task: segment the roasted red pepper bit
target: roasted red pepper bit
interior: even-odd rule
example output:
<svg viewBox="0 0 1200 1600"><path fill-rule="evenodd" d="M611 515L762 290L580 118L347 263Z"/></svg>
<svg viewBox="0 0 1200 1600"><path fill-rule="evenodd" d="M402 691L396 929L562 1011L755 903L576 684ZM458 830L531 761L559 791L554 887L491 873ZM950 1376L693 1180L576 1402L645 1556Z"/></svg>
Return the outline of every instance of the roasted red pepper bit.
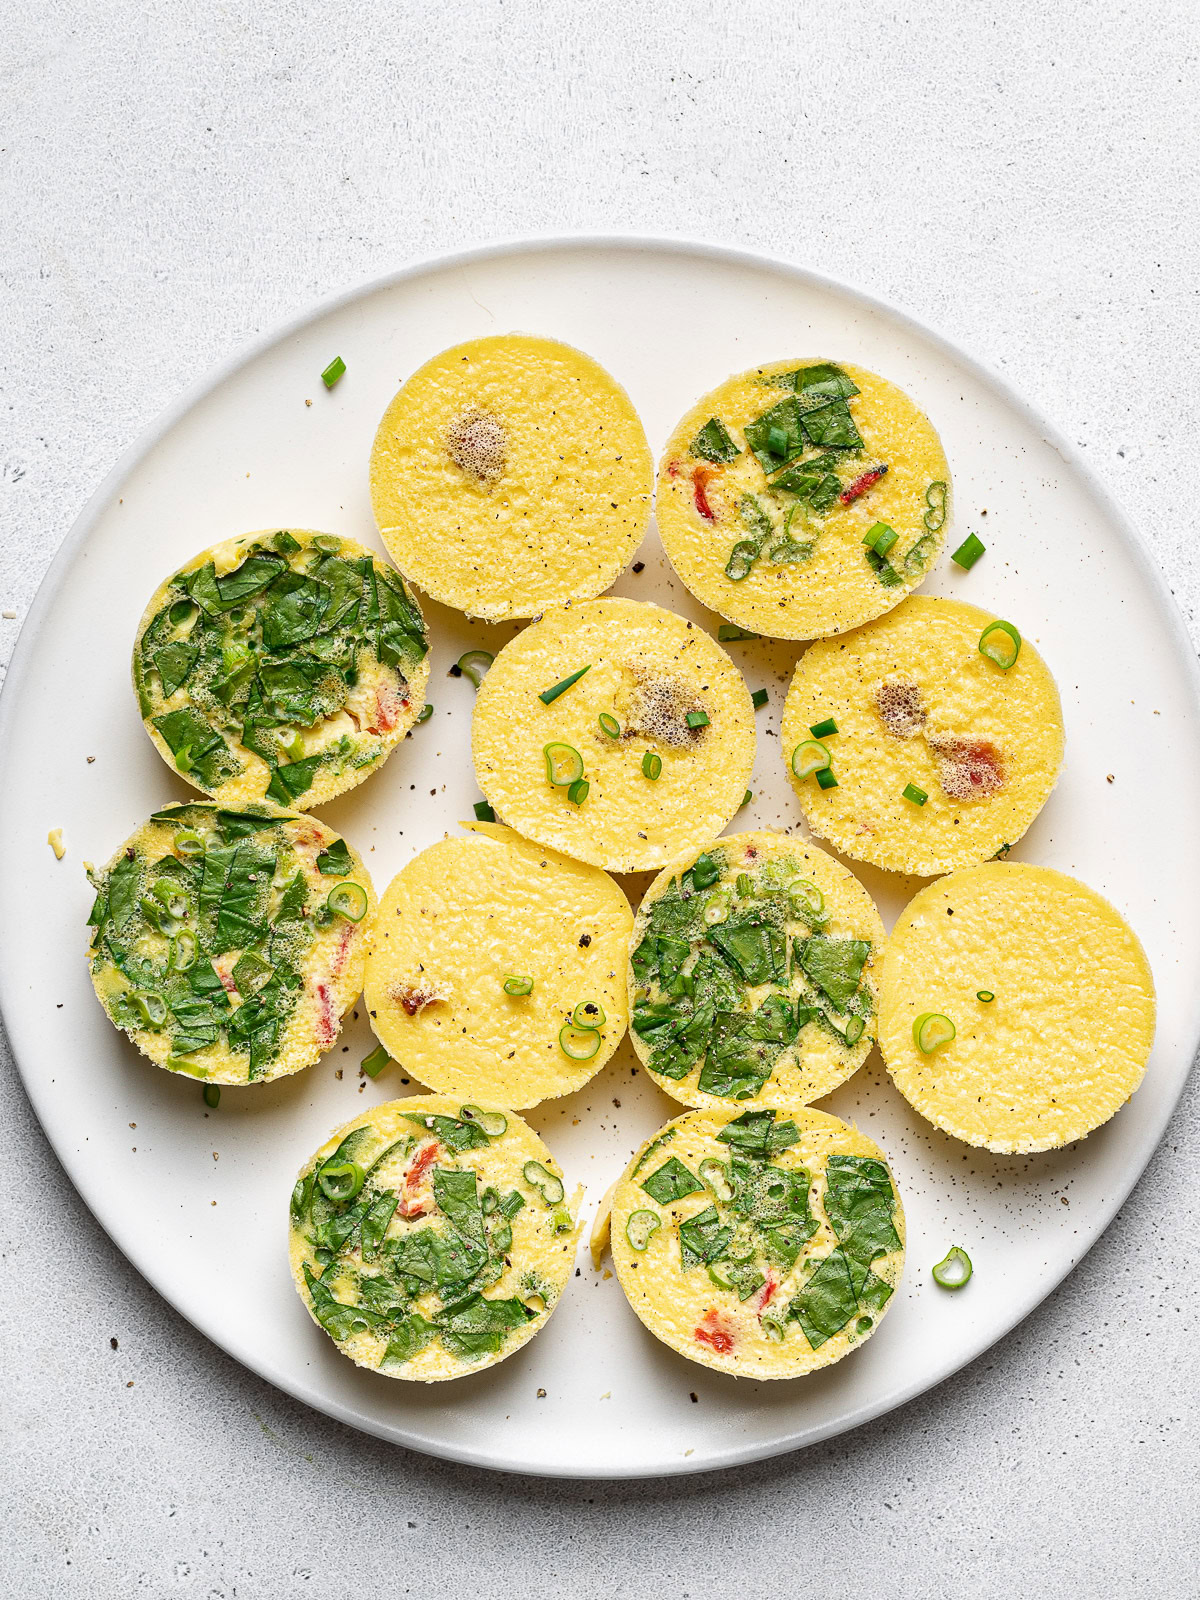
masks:
<svg viewBox="0 0 1200 1600"><path fill-rule="evenodd" d="M698 513L707 520L715 522L716 517L707 498L706 489L707 482L712 475L710 469L703 467L697 467L693 474L693 488L694 500Z"/></svg>
<svg viewBox="0 0 1200 1600"><path fill-rule="evenodd" d="M887 465L881 465L862 474L849 485L839 496L839 502L844 505L848 505L865 493L887 473L888 469Z"/></svg>
<svg viewBox="0 0 1200 1600"><path fill-rule="evenodd" d="M717 1311L713 1308L706 1313L704 1318L694 1331L695 1340L711 1347L719 1354L731 1354L734 1347L733 1337L720 1323Z"/></svg>

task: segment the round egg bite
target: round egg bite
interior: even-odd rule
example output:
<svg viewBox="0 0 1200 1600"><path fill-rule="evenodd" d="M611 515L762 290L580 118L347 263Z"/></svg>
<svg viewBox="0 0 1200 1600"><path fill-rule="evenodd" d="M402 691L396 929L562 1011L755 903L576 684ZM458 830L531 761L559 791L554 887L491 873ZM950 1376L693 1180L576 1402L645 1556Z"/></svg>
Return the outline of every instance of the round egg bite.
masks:
<svg viewBox="0 0 1200 1600"><path fill-rule="evenodd" d="M562 1292L574 1262L580 1189L567 1201L561 1173L544 1143L517 1114L493 1105L463 1105L456 1096L428 1095L392 1101L367 1111L332 1134L302 1169L293 1191L290 1210L290 1262L295 1285L311 1316L354 1363L396 1378L432 1383L476 1372L509 1357L545 1325Z"/></svg>
<svg viewBox="0 0 1200 1600"><path fill-rule="evenodd" d="M736 1101L788 1109L828 1094L862 1065L874 1042L877 976L884 938L882 922L871 897L844 866L809 842L773 831L729 835L672 863L653 881L636 915L629 967L629 1001L633 1048L662 1089L687 1105L718 1108Z"/></svg>
<svg viewBox="0 0 1200 1600"><path fill-rule="evenodd" d="M397 565L424 591L445 605L491 621L537 616L549 606L600 594L630 561L648 526L652 465L644 430L625 391L591 358L563 343L519 333L476 339L441 352L410 377L394 398L377 429L370 469L372 504L382 538Z"/></svg>
<svg viewBox="0 0 1200 1600"><path fill-rule="evenodd" d="M675 1119L640 1149L613 1193L610 1242L619 1281L633 1309L652 1334L686 1358L735 1376L771 1379L798 1377L839 1360L875 1331L892 1298L903 1267L904 1223L901 1202L884 1155L872 1141L837 1118L808 1108L693 1110Z"/></svg>
<svg viewBox="0 0 1200 1600"><path fill-rule="evenodd" d="M1026 639L1007 671L980 651L981 640L998 619L976 607L954 600L914 597L894 612L847 637L813 644L800 659L786 700L780 746L809 828L843 854L888 870L927 877L992 858L1022 837L1052 791L1062 763L1064 738L1061 707L1055 682L1037 650ZM813 741L826 752L835 784L823 788L821 772L797 776L814 759ZM1010 648L1011 637L1002 632L999 644Z"/></svg>
<svg viewBox="0 0 1200 1600"><path fill-rule="evenodd" d="M405 1071L436 1090L522 1108L577 1090L607 1062L624 1034L627 1018L624 970L633 917L624 893L606 873L523 839L505 826L481 823L471 827L477 838L447 838L425 850L400 872L383 897L365 980L365 999L374 1032Z"/></svg>
<svg viewBox="0 0 1200 1600"><path fill-rule="evenodd" d="M376 902L370 878L358 854L324 823L262 803L235 810L197 801L171 805L153 814L90 879L97 892L91 915L89 957L93 986L112 1021L158 1066L211 1083L234 1085L262 1082L301 1071L334 1044L343 1016L360 994Z"/></svg>
<svg viewBox="0 0 1200 1600"><path fill-rule="evenodd" d="M753 708L744 680L724 651L698 626L653 604L610 598L557 609L526 629L501 650L477 694L471 733L475 769L482 791L502 819L527 837L612 872L655 868L719 833L742 804L756 749Z"/></svg>
<svg viewBox="0 0 1200 1600"><path fill-rule="evenodd" d="M938 555L951 511L950 472L940 442L929 420L901 389L861 367L822 361L768 363L730 378L698 402L678 425L661 457L655 511L664 548L680 578L700 601L741 627L775 638L808 639L844 632L888 611L926 576Z"/></svg>
<svg viewBox="0 0 1200 1600"><path fill-rule="evenodd" d="M956 872L920 890L897 922L886 949L881 986L879 1043L888 1071L910 1104L935 1126L969 1144L1008 1154L1049 1150L1083 1137L1110 1118L1139 1086L1153 1041L1155 1016L1154 980L1134 931L1108 902L1081 882L1049 868L1013 863L992 863Z"/></svg>
<svg viewBox="0 0 1200 1600"><path fill-rule="evenodd" d="M422 709L429 668L427 639L421 611L399 574L354 541L308 530L284 529L231 539L199 554L160 586L143 614L133 652L132 673L144 725L162 758L187 782L229 805L265 798L299 811L324 803L369 777L404 737Z"/></svg>

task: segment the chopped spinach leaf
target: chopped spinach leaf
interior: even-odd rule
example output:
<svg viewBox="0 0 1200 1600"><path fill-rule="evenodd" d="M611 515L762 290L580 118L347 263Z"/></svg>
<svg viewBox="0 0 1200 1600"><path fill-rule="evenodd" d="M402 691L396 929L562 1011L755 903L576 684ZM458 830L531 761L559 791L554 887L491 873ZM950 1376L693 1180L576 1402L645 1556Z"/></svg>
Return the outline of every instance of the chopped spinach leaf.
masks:
<svg viewBox="0 0 1200 1600"><path fill-rule="evenodd" d="M836 1009L843 1012L861 984L863 969L871 951L869 943L859 940L829 937L815 933L803 945L800 952L800 963L803 969Z"/></svg>
<svg viewBox="0 0 1200 1600"><path fill-rule="evenodd" d="M682 1268L686 1271L693 1267L705 1264L717 1258L725 1248L733 1234L733 1226L723 1223L719 1212L714 1206L710 1205L683 1223L679 1230Z"/></svg>
<svg viewBox="0 0 1200 1600"><path fill-rule="evenodd" d="M741 452L722 421L714 415L704 426L693 440L689 448L690 454L715 463L726 463L735 459Z"/></svg>
<svg viewBox="0 0 1200 1600"><path fill-rule="evenodd" d="M339 838L317 855L316 864L319 872L324 875L333 876L346 876L352 869L352 861L348 847L343 839Z"/></svg>
<svg viewBox="0 0 1200 1600"><path fill-rule="evenodd" d="M641 1187L659 1203L665 1205L690 1194L704 1192L704 1186L692 1172L675 1157L671 1157L641 1183Z"/></svg>

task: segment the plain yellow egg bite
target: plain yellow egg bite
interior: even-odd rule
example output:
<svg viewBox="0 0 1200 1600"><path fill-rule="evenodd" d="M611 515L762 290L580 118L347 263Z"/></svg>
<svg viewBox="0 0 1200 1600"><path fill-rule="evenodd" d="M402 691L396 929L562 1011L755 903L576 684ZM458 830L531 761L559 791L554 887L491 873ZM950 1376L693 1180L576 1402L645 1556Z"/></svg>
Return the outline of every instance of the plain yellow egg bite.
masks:
<svg viewBox="0 0 1200 1600"><path fill-rule="evenodd" d="M661 1088L688 1106L723 1108L738 1103L788 1109L828 1094L862 1065L874 1042L878 973L885 938L881 918L868 893L844 866L808 841L766 830L731 835L675 861L653 881L636 915L629 967L629 1003L634 1049Z"/></svg>
<svg viewBox="0 0 1200 1600"><path fill-rule="evenodd" d="M743 802L756 748L753 708L745 682L724 651L700 627L651 603L606 599L555 609L502 648L476 696L471 745L478 782L500 819L532 839L611 872L656 868L721 831Z"/></svg>
<svg viewBox="0 0 1200 1600"><path fill-rule="evenodd" d="M430 1383L477 1372L513 1355L545 1325L562 1293L574 1262L580 1189L568 1201L561 1173L544 1143L514 1112L494 1105L463 1105L456 1096L428 1095L392 1101L365 1112L332 1134L300 1171L290 1205L290 1260L294 1282L308 1312L353 1362L391 1377Z"/></svg>
<svg viewBox="0 0 1200 1600"><path fill-rule="evenodd" d="M838 1360L863 1343L878 1327L900 1280L904 1253L904 1219L900 1198L882 1150L857 1130L822 1111L800 1108L695 1110L678 1117L640 1149L613 1193L610 1245L619 1281L635 1313L654 1336L688 1359L734 1376L773 1380L801 1376Z"/></svg>
<svg viewBox="0 0 1200 1600"><path fill-rule="evenodd" d="M376 903L371 880L358 854L335 832L315 818L288 813L265 802L235 810L195 800L169 806L151 816L90 879L97 892L91 915L88 957L93 985L110 1018L148 1058L168 1070L219 1085L264 1082L308 1068L335 1042L343 1016L360 994Z"/></svg>
<svg viewBox="0 0 1200 1600"><path fill-rule="evenodd" d="M448 606L491 621L533 617L552 605L597 595L609 586L632 558L648 524L652 465L643 427L624 389L590 357L558 341L516 333L480 338L443 351L408 378L387 409L375 437L370 470L372 504L383 541L400 569L425 592Z"/></svg>
<svg viewBox="0 0 1200 1600"><path fill-rule="evenodd" d="M577 1090L607 1062L626 1031L625 967L633 915L623 891L605 872L528 841L501 825L476 823L471 838L447 838L423 851L392 881L383 898L365 980L365 998L373 1030L405 1071L436 1090L522 1108Z"/></svg>
<svg viewBox="0 0 1200 1600"><path fill-rule="evenodd" d="M810 829L840 852L891 871L927 876L990 859L1022 836L1053 790L1062 763L1064 736L1059 694L1046 663L1028 640L1021 640L1014 662L1006 668L980 647L1011 653L1017 630L975 606L948 599L914 597L893 612L848 636L811 645L799 662L786 700L780 748Z"/></svg>
<svg viewBox="0 0 1200 1600"><path fill-rule="evenodd" d="M730 378L698 402L679 423L659 465L656 511L663 546L683 582L700 601L741 627L775 638L810 639L845 632L891 609L926 576L937 558L951 513L950 470L934 427L907 394L880 376L850 364L789 360L762 365Z"/></svg>
<svg viewBox="0 0 1200 1600"><path fill-rule="evenodd" d="M300 529L278 529L241 536L201 552L159 587L142 616L133 652L132 677L144 725L160 756L187 782L231 806L266 798L290 809L308 810L357 785L378 768L415 723L422 708L429 671L428 642L420 609L398 573L356 541Z"/></svg>
<svg viewBox="0 0 1200 1600"><path fill-rule="evenodd" d="M992 863L959 871L925 887L903 912L890 938L883 967L879 1038L884 1060L898 1088L921 1115L957 1139L1003 1153L1041 1152L1081 1138L1109 1119L1134 1092L1142 1078L1154 1036L1155 1000L1151 971L1137 937L1116 909L1086 885L1053 869L1014 863Z"/></svg>

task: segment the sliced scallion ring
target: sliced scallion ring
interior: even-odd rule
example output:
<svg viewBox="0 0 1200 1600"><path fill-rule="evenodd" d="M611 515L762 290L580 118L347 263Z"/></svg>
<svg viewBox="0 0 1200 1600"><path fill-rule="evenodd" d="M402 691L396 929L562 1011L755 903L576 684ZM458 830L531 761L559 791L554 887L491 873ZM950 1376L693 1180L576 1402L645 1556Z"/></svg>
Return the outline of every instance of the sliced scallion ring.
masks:
<svg viewBox="0 0 1200 1600"><path fill-rule="evenodd" d="M580 1031L597 1030L604 1025L607 1019L603 1007L592 1001L580 1001L575 1006L571 1014L571 1025Z"/></svg>
<svg viewBox="0 0 1200 1600"><path fill-rule="evenodd" d="M825 790L838 786L838 781L831 767L826 767L816 772L816 781L820 789Z"/></svg>
<svg viewBox="0 0 1200 1600"><path fill-rule="evenodd" d="M215 1109L219 1106L221 1091L219 1085L211 1084L204 1084L202 1088L203 1103L211 1109Z"/></svg>
<svg viewBox="0 0 1200 1600"><path fill-rule="evenodd" d="M569 786L583 777L584 765L581 753L572 745L559 741L553 741L544 746L543 753L545 762L547 781L555 787Z"/></svg>
<svg viewBox="0 0 1200 1600"><path fill-rule="evenodd" d="M765 1335L774 1342L782 1342L785 1335L785 1326L781 1314L769 1307L760 1314L760 1324Z"/></svg>
<svg viewBox="0 0 1200 1600"><path fill-rule="evenodd" d="M988 1004L995 1000L995 995L993 991L982 989L976 992L976 997L981 1003Z"/></svg>
<svg viewBox="0 0 1200 1600"><path fill-rule="evenodd" d="M865 1021L863 1017L857 1015L853 1015L848 1018L843 1034L845 1044L850 1047L856 1044L861 1038L865 1029Z"/></svg>
<svg viewBox="0 0 1200 1600"><path fill-rule="evenodd" d="M725 1264L719 1261L715 1261L708 1264L707 1270L710 1281L720 1288L727 1290L732 1290L736 1287L729 1273L729 1269Z"/></svg>
<svg viewBox="0 0 1200 1600"><path fill-rule="evenodd" d="M468 678L477 689L480 685L484 676L495 659L492 653L482 649L474 649L466 652L458 659L456 665L462 675Z"/></svg>
<svg viewBox="0 0 1200 1600"><path fill-rule="evenodd" d="M829 914L826 909L823 892L812 880L798 879L787 884L787 892L794 911L801 919L813 925L821 925L829 920Z"/></svg>
<svg viewBox="0 0 1200 1600"><path fill-rule="evenodd" d="M565 1190L562 1181L539 1162L530 1160L524 1164L523 1173L526 1182L540 1191L549 1205L558 1205L563 1201Z"/></svg>
<svg viewBox="0 0 1200 1600"><path fill-rule="evenodd" d="M489 1138L499 1138L506 1132L508 1124L507 1117L497 1111L487 1111L473 1104L465 1104L459 1109L462 1119L476 1123Z"/></svg>
<svg viewBox="0 0 1200 1600"><path fill-rule="evenodd" d="M747 577L760 553L758 544L752 541L740 541L734 544L725 568L726 575L731 581L738 582L742 581Z"/></svg>
<svg viewBox="0 0 1200 1600"><path fill-rule="evenodd" d="M838 733L838 729L835 719L830 717L810 726L810 732L814 739L821 740Z"/></svg>
<svg viewBox="0 0 1200 1600"><path fill-rule="evenodd" d="M695 710L686 712L685 720L687 727L691 730L697 730L709 724L710 720L708 713L702 710Z"/></svg>
<svg viewBox="0 0 1200 1600"><path fill-rule="evenodd" d="M643 755L641 766L644 776L651 781L657 781L661 774L662 768L662 759L656 752L648 751Z"/></svg>
<svg viewBox="0 0 1200 1600"><path fill-rule="evenodd" d="M554 685L540 693L538 697L541 702L548 706L552 703L584 676L591 668L589 663Z"/></svg>
<svg viewBox="0 0 1200 1600"><path fill-rule="evenodd" d="M133 991L130 996L131 1001L143 1023L150 1028L158 1029L165 1023L167 1012L166 1002L159 994L142 991Z"/></svg>
<svg viewBox="0 0 1200 1600"><path fill-rule="evenodd" d="M326 903L331 911L354 923L360 922L368 909L368 897L364 887L352 881L335 885L328 895Z"/></svg>
<svg viewBox="0 0 1200 1600"><path fill-rule="evenodd" d="M329 1200L337 1202L353 1199L362 1188L366 1174L364 1168L356 1162L350 1160L326 1165L318 1171L317 1179L322 1191Z"/></svg>
<svg viewBox="0 0 1200 1600"><path fill-rule="evenodd" d="M698 1170L701 1180L711 1191L718 1200L725 1202L732 1200L733 1194L728 1165L713 1157L708 1157L700 1163Z"/></svg>
<svg viewBox="0 0 1200 1600"><path fill-rule="evenodd" d="M824 744L814 738L800 742L794 749L791 760L792 771L797 778L804 779L830 767L830 754Z"/></svg>
<svg viewBox="0 0 1200 1600"><path fill-rule="evenodd" d="M168 965L171 970L177 972L187 971L194 965L197 958L198 948L196 937L188 930L183 929L176 936L171 945Z"/></svg>
<svg viewBox="0 0 1200 1600"><path fill-rule="evenodd" d="M859 1317L855 1323L855 1333L861 1337L871 1330L874 1324L872 1317L863 1315Z"/></svg>
<svg viewBox="0 0 1200 1600"><path fill-rule="evenodd" d="M626 1222L626 1238L631 1248L640 1253L646 1250L654 1233L661 1227L661 1219L657 1212L647 1209L640 1209L631 1213Z"/></svg>
<svg viewBox="0 0 1200 1600"><path fill-rule="evenodd" d="M176 854L184 858L198 857L205 853L205 841L202 835L194 829L184 828L174 835L173 846Z"/></svg>
<svg viewBox="0 0 1200 1600"><path fill-rule="evenodd" d="M1021 637L1016 627L1006 621L998 620L989 624L980 635L978 650L1003 671L1009 671L1017 660L1021 647Z"/></svg>
<svg viewBox="0 0 1200 1600"><path fill-rule="evenodd" d="M609 738L619 738L621 733L620 723L614 715L608 712L599 713L598 722L601 729Z"/></svg>
<svg viewBox="0 0 1200 1600"><path fill-rule="evenodd" d="M564 1205L556 1206L552 1215L552 1226L555 1233L570 1231L573 1226L573 1221L569 1209Z"/></svg>
<svg viewBox="0 0 1200 1600"><path fill-rule="evenodd" d="M755 640L761 638L762 636L734 624L723 623L718 626L717 639L722 642L731 642L743 640Z"/></svg>
<svg viewBox="0 0 1200 1600"><path fill-rule="evenodd" d="M732 891L724 885L710 893L704 901L703 914L704 923L708 926L713 926L727 919L731 911L733 899Z"/></svg>
<svg viewBox="0 0 1200 1600"><path fill-rule="evenodd" d="M913 1037L918 1049L924 1054L928 1054L939 1047L948 1043L956 1037L956 1028L954 1023L949 1017L939 1013L926 1013L917 1017L913 1024Z"/></svg>
<svg viewBox="0 0 1200 1600"><path fill-rule="evenodd" d="M749 874L739 873L736 878L736 892L739 897L744 899L753 897L753 881Z"/></svg>
<svg viewBox="0 0 1200 1600"><path fill-rule="evenodd" d="M415 720L417 725L421 725L430 719L434 711L434 707L432 703L426 702Z"/></svg>
<svg viewBox="0 0 1200 1600"><path fill-rule="evenodd" d="M583 1029L573 1028L569 1022L560 1029L558 1040L560 1048L569 1059L582 1062L589 1060L598 1052L601 1042L599 1031L593 1028Z"/></svg>
<svg viewBox="0 0 1200 1600"><path fill-rule="evenodd" d="M365 1075L372 1079L376 1079L389 1063L391 1059L385 1047L381 1044L360 1062L360 1066Z"/></svg>
<svg viewBox="0 0 1200 1600"><path fill-rule="evenodd" d="M514 997L521 997L529 995L532 991L533 985L533 977L517 975L509 975L504 978L502 986L504 994Z"/></svg>
<svg viewBox="0 0 1200 1600"><path fill-rule="evenodd" d="M581 778L574 781L568 786L567 793L568 800L574 805L579 806L585 801L590 791L590 784L588 780Z"/></svg>
<svg viewBox="0 0 1200 1600"><path fill-rule="evenodd" d="M973 1265L969 1256L961 1247L955 1246L948 1251L947 1255L932 1268L932 1275L936 1283L943 1289L956 1290L965 1286L973 1274Z"/></svg>

